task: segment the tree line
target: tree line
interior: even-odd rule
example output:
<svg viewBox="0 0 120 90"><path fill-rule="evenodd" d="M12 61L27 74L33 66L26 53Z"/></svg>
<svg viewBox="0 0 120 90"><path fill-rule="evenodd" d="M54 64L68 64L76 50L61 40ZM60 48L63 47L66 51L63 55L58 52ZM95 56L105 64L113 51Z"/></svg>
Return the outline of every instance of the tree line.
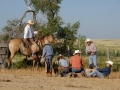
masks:
<svg viewBox="0 0 120 90"><path fill-rule="evenodd" d="M44 22L39 20L37 20L33 26L34 30L38 30L41 29L42 31L43 32L38 35L35 37L40 38L47 35L52 34L56 37L59 42L58 42L57 46L53 46L53 48L56 54L60 53L66 55L68 54L68 45L69 47L69 54L72 55L75 49L80 49L83 53L84 55L85 51L85 41L86 37L80 35L79 38L77 34L80 26L80 22L78 21L77 21L73 24L70 23L66 24L65 23L59 15L60 7L61 2L62 4L62 0L28 0L29 4L32 8L32 10L34 10L36 14L41 13L41 15L44 15ZM15 38L23 38L24 26L25 28L26 22L22 22L20 26L19 23L20 19L12 19L14 20L9 20L8 19L7 24L2 30L2 32L0 36L0 41L8 42L10 39ZM77 38L79 42L76 45L76 42Z"/></svg>

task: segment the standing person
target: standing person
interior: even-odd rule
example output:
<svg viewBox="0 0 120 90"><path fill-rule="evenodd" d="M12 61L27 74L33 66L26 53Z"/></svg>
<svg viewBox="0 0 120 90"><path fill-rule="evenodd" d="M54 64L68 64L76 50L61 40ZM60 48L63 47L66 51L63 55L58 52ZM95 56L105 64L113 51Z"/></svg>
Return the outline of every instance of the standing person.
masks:
<svg viewBox="0 0 120 90"><path fill-rule="evenodd" d="M42 58L45 58L45 67L46 71L46 75L47 77L49 73L51 77L52 75L52 59L54 55L52 47L51 48L50 44L48 40L45 40L45 45L43 49Z"/></svg>
<svg viewBox="0 0 120 90"><path fill-rule="evenodd" d="M70 63L72 71L72 72L79 73L83 71L84 71L83 65L83 61L81 55L80 57L81 52L79 50L75 50L74 54L72 55L75 55L70 58Z"/></svg>
<svg viewBox="0 0 120 90"><path fill-rule="evenodd" d="M26 43L27 51L28 55L30 55L29 42L30 40L31 44L37 44L34 42L33 38L35 35L36 34L39 32L42 32L42 30L34 31L32 27L32 25L35 23L31 20L28 20L26 27L24 29L24 42ZM36 45L36 46L37 46L38 45Z"/></svg>
<svg viewBox="0 0 120 90"><path fill-rule="evenodd" d="M103 78L111 73L111 66L113 66L113 62L109 60L110 61L106 61L106 65L105 68L96 68L92 70L87 69L89 70L86 69L86 71L87 77L90 77L95 75L96 76L100 78ZM89 71L91 73L87 73Z"/></svg>
<svg viewBox="0 0 120 90"><path fill-rule="evenodd" d="M88 55L89 61L89 68L92 69L93 68L92 63L94 63L94 66L97 67L96 55L97 49L95 45L95 43L94 45L91 39L87 39L85 42L87 43L86 50L86 54Z"/></svg>
<svg viewBox="0 0 120 90"><path fill-rule="evenodd" d="M58 57L58 66L59 64L58 69L58 76L62 76L63 72L65 75L63 76L67 76L69 72L69 63L67 59L66 61L66 59L63 55L59 54Z"/></svg>

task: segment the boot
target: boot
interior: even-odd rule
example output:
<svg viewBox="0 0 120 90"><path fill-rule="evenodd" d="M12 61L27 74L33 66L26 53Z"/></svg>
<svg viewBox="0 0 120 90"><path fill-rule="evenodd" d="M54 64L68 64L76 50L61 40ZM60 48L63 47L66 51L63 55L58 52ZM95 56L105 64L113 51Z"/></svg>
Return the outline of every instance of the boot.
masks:
<svg viewBox="0 0 120 90"><path fill-rule="evenodd" d="M29 43L27 39L24 39L24 41L26 45L26 47L25 47L27 50L27 56L30 57L31 55L31 51L29 47Z"/></svg>
<svg viewBox="0 0 120 90"><path fill-rule="evenodd" d="M50 77L52 77L52 71L48 72L50 73Z"/></svg>

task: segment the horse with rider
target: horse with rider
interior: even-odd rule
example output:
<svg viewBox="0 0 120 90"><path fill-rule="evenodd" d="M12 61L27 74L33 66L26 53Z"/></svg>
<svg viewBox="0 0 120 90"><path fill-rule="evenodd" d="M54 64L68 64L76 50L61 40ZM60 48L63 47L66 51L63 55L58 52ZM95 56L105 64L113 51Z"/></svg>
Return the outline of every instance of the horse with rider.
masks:
<svg viewBox="0 0 120 90"><path fill-rule="evenodd" d="M49 43L56 43L56 40L52 34L47 36L45 36L36 41L34 39L35 35L41 33L42 31L43 30L34 31L32 27L32 25L35 23L31 20L28 20L26 27L24 29L24 36L23 40L18 38L11 39L8 44L8 67L10 70L12 60L17 52L21 52L19 53L26 56L27 57L31 57L32 55L33 61L33 68L36 61L39 62L42 55L42 51L45 44L46 39Z"/></svg>

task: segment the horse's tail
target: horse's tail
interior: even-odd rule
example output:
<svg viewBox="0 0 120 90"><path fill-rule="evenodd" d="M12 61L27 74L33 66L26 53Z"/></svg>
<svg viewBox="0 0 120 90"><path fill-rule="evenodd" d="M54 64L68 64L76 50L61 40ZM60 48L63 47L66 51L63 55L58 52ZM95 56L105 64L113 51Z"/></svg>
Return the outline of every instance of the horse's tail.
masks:
<svg viewBox="0 0 120 90"><path fill-rule="evenodd" d="M9 47L9 43L8 42L7 51L7 56L8 60L11 54Z"/></svg>

